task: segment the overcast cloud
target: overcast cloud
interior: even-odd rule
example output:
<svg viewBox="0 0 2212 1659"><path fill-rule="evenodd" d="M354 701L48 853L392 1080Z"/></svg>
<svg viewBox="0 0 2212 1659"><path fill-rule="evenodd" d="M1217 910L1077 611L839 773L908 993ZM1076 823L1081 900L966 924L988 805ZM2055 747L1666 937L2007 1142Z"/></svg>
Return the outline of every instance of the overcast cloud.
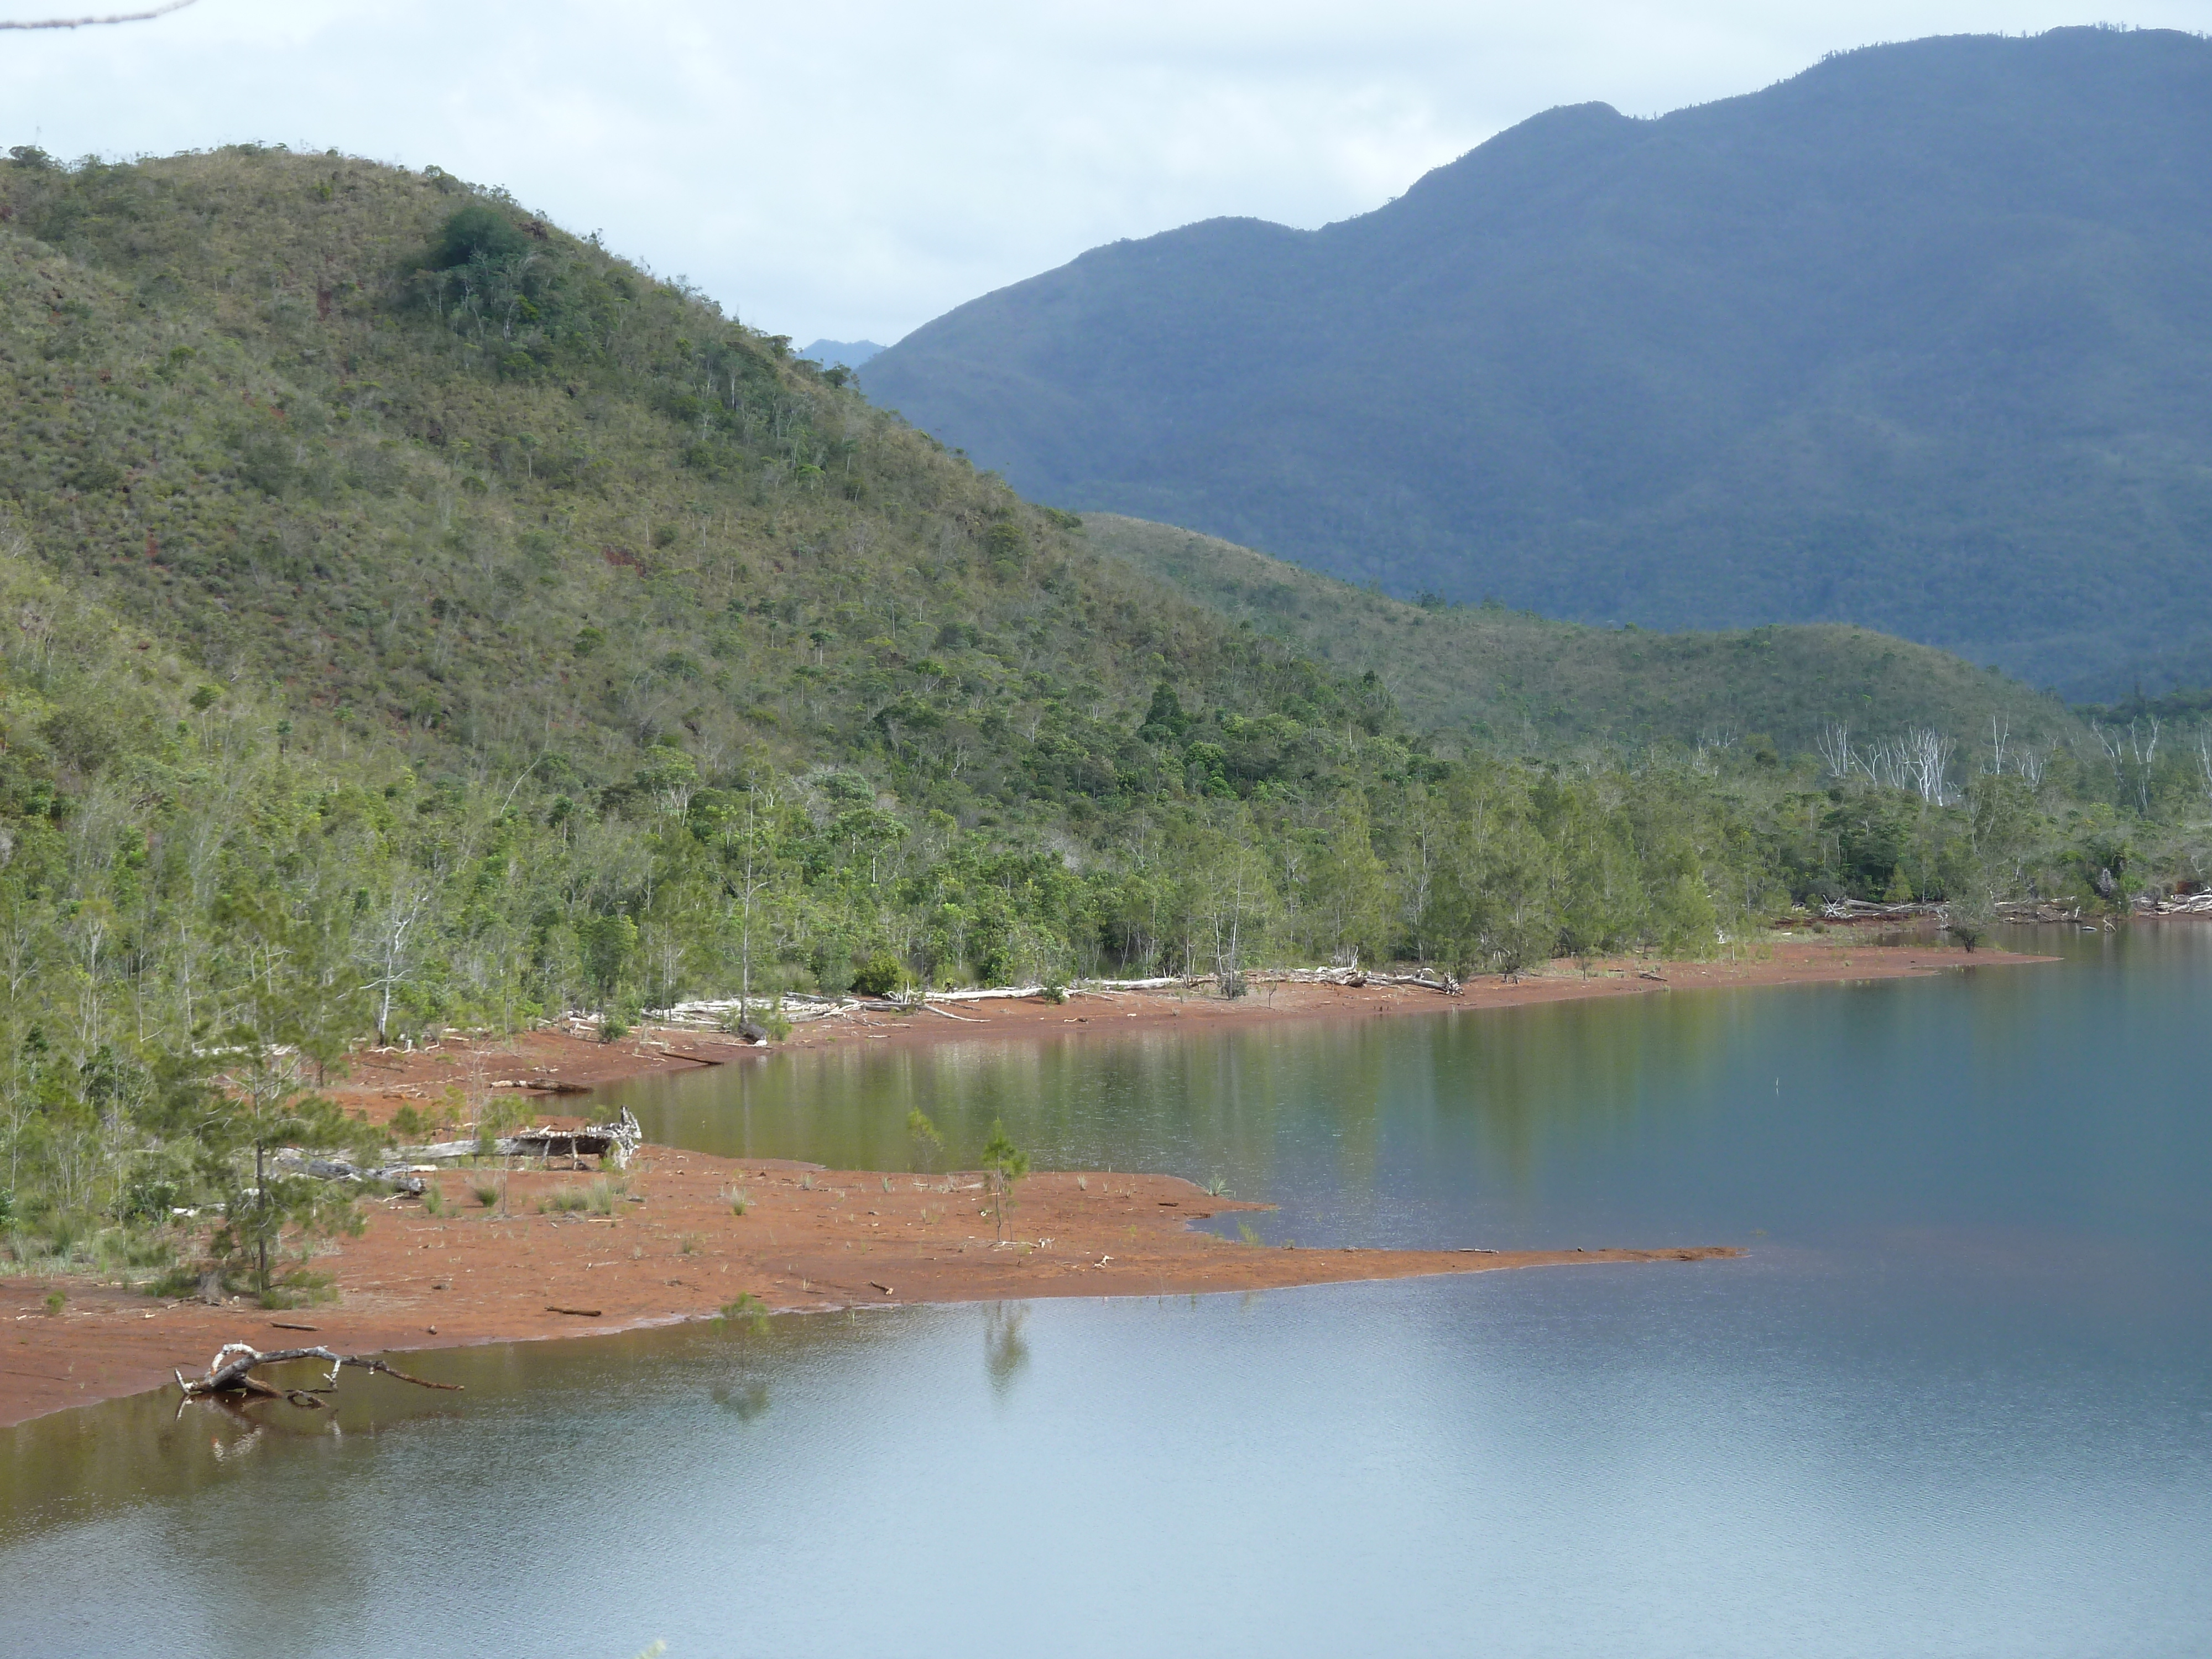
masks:
<svg viewBox="0 0 2212 1659"><path fill-rule="evenodd" d="M1555 104L1600 99L1635 115L1749 91L1800 70L1830 50L1934 33L2033 31L2092 18L2035 0L1899 4L1686 0L1669 5L1422 0L985 0L940 5L842 0L774 7L672 0L621 6L501 0L204 0L158 22L52 35L0 32L0 143L34 142L61 155L162 153L250 139L338 149L504 185L523 202L669 275L685 275L750 323L796 337L892 339L956 303L1060 263L1097 243L1232 213L1310 227L1370 209L1500 129ZM2212 0L2137 2L2128 21L2189 29L2212 24ZM94 9L100 0L0 0L0 17Z"/></svg>

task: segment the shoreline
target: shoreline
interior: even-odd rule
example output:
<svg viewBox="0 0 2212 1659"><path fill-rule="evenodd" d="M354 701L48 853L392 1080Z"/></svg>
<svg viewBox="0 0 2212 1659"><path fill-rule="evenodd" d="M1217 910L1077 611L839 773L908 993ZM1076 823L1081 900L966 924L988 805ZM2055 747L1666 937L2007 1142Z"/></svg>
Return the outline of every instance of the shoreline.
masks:
<svg viewBox="0 0 2212 1659"><path fill-rule="evenodd" d="M1009 1196L1001 1237L983 1176L833 1170L787 1160L724 1158L648 1144L625 1172L459 1170L436 1175L442 1213L403 1199L364 1200L366 1230L316 1260L342 1296L337 1303L271 1311L246 1302L158 1301L113 1287L76 1289L59 1314L43 1309L49 1280L0 1280L0 1429L73 1407L174 1385L173 1370L196 1375L222 1343L245 1340L264 1349L321 1344L347 1353L380 1353L585 1336L712 1318L750 1296L739 1316L1053 1297L1202 1294L1543 1267L1704 1261L1743 1254L1729 1246L1534 1250L1306 1249L1226 1238L1190 1223L1273 1206L1214 1195L1182 1177L1117 1172L1051 1172L1023 1177ZM499 1194L489 1206L472 1194L477 1185Z"/></svg>
<svg viewBox="0 0 2212 1659"><path fill-rule="evenodd" d="M981 1039L1081 1038L1162 1029L1185 1030L1280 1022L1407 1017L1688 990L1839 983L1917 977L1961 969L2048 963L2058 958L1984 948L1972 952L1929 943L1891 945L1832 936L1826 940L1777 940L1761 957L1734 961L1595 960L1586 971L1569 961L1554 962L1510 983L1495 977L1468 981L1457 997L1413 987L1294 983L1256 989L1238 1000L1170 991L1081 991L1058 1006L1036 998L970 1002L896 1013L869 1012L794 1025L788 1038L755 1046L712 1030L643 1025L612 1045L549 1028L482 1042L458 1039L410 1053L386 1051L356 1055L353 1075L323 1091L380 1123L402 1104L434 1103L439 1091L455 1087L470 1096L506 1084L527 1081L579 1092L634 1078L858 1045L899 1048Z"/></svg>
<svg viewBox="0 0 2212 1659"><path fill-rule="evenodd" d="M1706 1261L1742 1255L1725 1245L1529 1251L1307 1249L1226 1238L1190 1223L1272 1206L1213 1194L1176 1176L1040 1172L1017 1183L1000 1239L981 1175L832 1170L790 1160L726 1158L648 1144L627 1171L451 1170L435 1176L442 1214L399 1198L363 1200L364 1234L325 1248L313 1266L332 1275L337 1302L283 1312L232 1303L166 1302L77 1278L0 1278L0 1427L168 1384L230 1340L270 1348L316 1342L359 1354L573 1337L710 1318L744 1296L775 1313L1059 1297L1196 1294L1542 1267ZM404 1104L471 1107L498 1085L551 1084L574 1093L622 1079L846 1043L1024 1041L1286 1020L1369 1018L1703 988L1921 977L1955 968L2026 964L2053 958L1906 945L1786 942L1758 961L1663 964L1617 963L1468 985L1460 998L1401 987L1291 986L1237 1000L1141 994L963 1005L958 1018L869 1016L755 1048L715 1036L664 1030L608 1045L544 1030L501 1042L357 1057L355 1075L327 1091L349 1109L382 1122ZM69 1297L59 1314L45 1311L47 1291ZM541 1105L563 1095L524 1093Z"/></svg>

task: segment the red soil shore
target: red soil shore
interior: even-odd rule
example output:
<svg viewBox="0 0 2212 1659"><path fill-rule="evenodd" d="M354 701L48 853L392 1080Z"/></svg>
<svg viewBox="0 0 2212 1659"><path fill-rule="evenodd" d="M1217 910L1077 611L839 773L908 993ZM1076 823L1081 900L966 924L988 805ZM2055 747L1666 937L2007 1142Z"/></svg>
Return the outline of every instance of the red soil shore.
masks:
<svg viewBox="0 0 2212 1659"><path fill-rule="evenodd" d="M744 1294L777 1311L1059 1296L1185 1294L1534 1267L1705 1260L1739 1253L1711 1246L1536 1252L1328 1250L1267 1248L1189 1228L1188 1221L1262 1206L1217 1197L1171 1176L1040 1173L1019 1182L1000 1238L980 1179L846 1171L647 1147L592 1210L560 1210L556 1195L592 1192L595 1172L454 1170L437 1176L445 1214L402 1199L368 1201L368 1229L314 1264L335 1277L335 1304L275 1314L243 1304L167 1303L83 1280L0 1279L0 1427L68 1407L170 1384L173 1368L194 1372L227 1341L371 1352L582 1334L708 1316ZM2045 959L1850 941L1782 945L1755 962L1668 964L1656 980L1622 963L1468 987L1461 999L1407 988L1292 986L1232 1001L1149 994L962 1005L957 1021L927 1012L801 1026L785 1047L1099 1035L1154 1025L1388 1016L1711 987L1887 978ZM587 1086L641 1073L752 1060L766 1051L696 1033L650 1032L611 1046L544 1031L492 1043L362 1057L337 1097L379 1122L404 1103L457 1103L469 1116L491 1085L523 1079ZM488 1207L471 1191L477 1184L500 1188ZM68 1297L59 1314L44 1307L52 1289Z"/></svg>
<svg viewBox="0 0 2212 1659"><path fill-rule="evenodd" d="M1162 1027L1183 1030L1279 1020L1396 1017L1705 988L1840 982L1928 975L1944 971L2048 962L2054 958L1983 950L1972 953L1929 944L1885 945L1841 930L1818 940L1782 940L1760 956L1735 961L1684 962L1595 961L1587 971L1564 961L1510 982L1493 978L1469 981L1457 998L1411 987L1260 986L1239 1000L1172 992L1077 994L1058 1006L1036 999L971 1002L899 1014L872 1012L797 1024L784 1042L754 1048L714 1033L642 1029L613 1045L551 1031L531 1032L483 1043L453 1042L412 1054L376 1054L356 1058L352 1076L330 1092L380 1122L402 1103L434 1105L449 1088L470 1096L493 1083L522 1079L587 1087L638 1075L854 1043L908 1046L991 1036L1078 1038Z"/></svg>

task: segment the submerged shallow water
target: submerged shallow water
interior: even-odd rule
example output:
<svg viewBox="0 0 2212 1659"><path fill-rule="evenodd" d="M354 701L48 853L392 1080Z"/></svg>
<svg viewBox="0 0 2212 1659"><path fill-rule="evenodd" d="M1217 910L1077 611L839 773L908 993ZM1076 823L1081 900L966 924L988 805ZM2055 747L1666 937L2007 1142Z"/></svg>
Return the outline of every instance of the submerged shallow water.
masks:
<svg viewBox="0 0 2212 1659"><path fill-rule="evenodd" d="M2048 1655L2200 1653L2212 1620L2212 1109L2199 1050L2212 988L2212 931L2172 927L2108 939L2041 933L2022 941L2069 959L1923 981L1728 992L1224 1033L793 1056L623 1090L654 1138L720 1151L895 1168L914 1159L905 1115L920 1104L967 1158L999 1116L1040 1164L1171 1169L1281 1203L1261 1234L1308 1243L1748 1244L1741 1262L1550 1271L1197 1298L910 1310L425 1355L417 1370L471 1384L458 1398L351 1377L337 1419L130 1400L0 1432L0 1652L629 1656L657 1637L685 1655L1102 1654L1194 1646L1230 1654Z"/></svg>

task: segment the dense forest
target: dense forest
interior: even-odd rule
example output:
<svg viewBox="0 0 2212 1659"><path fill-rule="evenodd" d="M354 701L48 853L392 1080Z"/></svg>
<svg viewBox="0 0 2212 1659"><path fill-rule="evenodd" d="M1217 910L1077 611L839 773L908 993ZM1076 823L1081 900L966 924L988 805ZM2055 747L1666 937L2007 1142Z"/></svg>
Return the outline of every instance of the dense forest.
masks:
<svg viewBox="0 0 2212 1659"><path fill-rule="evenodd" d="M1375 671L1335 668L1093 546L1072 515L1037 507L698 296L449 176L252 148L131 165L61 164L21 148L0 174L0 1218L9 1262L165 1269L176 1207L217 1206L216 1256L240 1271L279 1226L344 1224L316 1184L257 1169L256 1149L378 1139L310 1091L362 1047L587 1012L610 1033L681 998L914 988L1164 971L1214 978L1279 963L1401 958L1468 973L1516 973L1561 956L1754 950L1773 917L1837 896L1944 899L1971 929L2000 896L2063 894L2099 909L2204 873L2209 758L2143 710L2130 726L1881 729L1844 696L1805 753L1744 732L1680 741L1484 743L1410 721Z"/></svg>
<svg viewBox="0 0 2212 1659"><path fill-rule="evenodd" d="M1222 218L1109 246L970 302L916 330L860 369L870 392L1041 499L1190 526L1410 600L1421 590L1593 623L1704 629L1850 623L1944 647L2076 698L2212 683L2212 593L2202 578L2212 501L2202 462L2212 434L2212 41L2182 32L2069 28L2033 37L1950 36L1843 52L1765 90L1641 119L1596 103L1550 110L1502 133L1369 213L1312 230Z"/></svg>
<svg viewBox="0 0 2212 1659"><path fill-rule="evenodd" d="M1496 600L1472 605L1430 590L1401 600L1194 532L1108 513L1084 515L1085 539L1216 610L1336 669L1376 672L1408 721L1419 730L1525 751L1595 741L1637 746L1740 738L1786 753L1814 753L1825 728L1846 719L1863 732L1894 732L1916 726L1954 732L1986 732L1993 720L2028 744L2089 737L2064 704L1995 672L1929 647L1842 623L1665 633L1633 628L1601 629L1512 610Z"/></svg>

